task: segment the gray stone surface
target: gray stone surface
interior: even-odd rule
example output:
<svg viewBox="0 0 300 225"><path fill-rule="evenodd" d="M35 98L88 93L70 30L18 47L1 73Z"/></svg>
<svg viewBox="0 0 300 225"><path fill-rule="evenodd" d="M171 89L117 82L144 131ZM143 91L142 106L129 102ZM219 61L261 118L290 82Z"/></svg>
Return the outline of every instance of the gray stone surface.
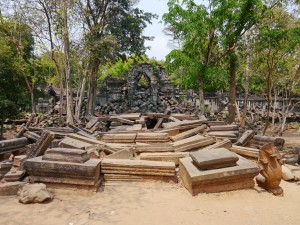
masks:
<svg viewBox="0 0 300 225"><path fill-rule="evenodd" d="M238 158L237 154L230 151L224 148L216 148L218 149L205 150L201 150L194 152L190 153L191 158L192 158L195 165L200 169L204 170L211 169L215 169L233 166L235 166L239 158Z"/></svg>

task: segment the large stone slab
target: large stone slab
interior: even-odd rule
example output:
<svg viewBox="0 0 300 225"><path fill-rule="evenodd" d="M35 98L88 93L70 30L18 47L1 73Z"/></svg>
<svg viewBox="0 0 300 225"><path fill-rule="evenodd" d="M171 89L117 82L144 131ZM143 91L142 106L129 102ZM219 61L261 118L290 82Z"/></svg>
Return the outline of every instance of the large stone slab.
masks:
<svg viewBox="0 0 300 225"><path fill-rule="evenodd" d="M136 142L153 143L168 142L170 141L169 136L167 133L138 133L136 138Z"/></svg>
<svg viewBox="0 0 300 225"><path fill-rule="evenodd" d="M202 150L210 150L218 148L225 148L230 150L230 149L232 146L232 142L228 139L223 139L225 140L217 141L215 144L211 145L208 146L203 148Z"/></svg>
<svg viewBox="0 0 300 225"><path fill-rule="evenodd" d="M42 160L42 157L37 157L35 158L29 159L25 161L24 166L28 174L32 176L58 177L71 178L79 178L90 179L98 180L100 173L100 159L91 159L83 163L66 162L54 161L50 161Z"/></svg>
<svg viewBox="0 0 300 225"><path fill-rule="evenodd" d="M6 160L8 161L0 162L0 179L2 179L7 172L9 172L13 165L13 163L14 162L10 161Z"/></svg>
<svg viewBox="0 0 300 225"><path fill-rule="evenodd" d="M93 145L94 144L91 144L85 141L79 140L69 137L66 137L59 143L59 147L64 148L70 148L85 149Z"/></svg>
<svg viewBox="0 0 300 225"><path fill-rule="evenodd" d="M188 157L186 158L181 158L179 161L179 173L184 185L189 192L193 195L200 193L207 193L227 191L249 188L253 188L255 184L254 181L254 177L258 175L259 171L258 166L254 163L240 156L236 166L212 170L199 170L193 162L192 158Z"/></svg>
<svg viewBox="0 0 300 225"><path fill-rule="evenodd" d="M155 161L139 160L129 160L109 159L103 159L101 163L101 173L108 174L118 174L133 175L156 176L169 176L174 177L175 175L175 164L172 162L159 162Z"/></svg>
<svg viewBox="0 0 300 225"><path fill-rule="evenodd" d="M161 161L174 162L177 167L179 164L179 160L180 158L189 157L189 153L187 152L162 152L160 153L141 153L140 155L140 159L143 160L157 161Z"/></svg>
<svg viewBox="0 0 300 225"><path fill-rule="evenodd" d="M169 143L143 143L137 142L135 148L136 153L148 152L170 152L174 151L173 146Z"/></svg>
<svg viewBox="0 0 300 225"><path fill-rule="evenodd" d="M137 135L136 133L129 133L124 134L104 134L101 140L102 141L110 143L134 143Z"/></svg>
<svg viewBox="0 0 300 225"><path fill-rule="evenodd" d="M87 151L77 149L63 148L53 148L46 151L44 156L42 156L43 161L44 160L53 161L70 162L79 163L83 163L89 160L89 157Z"/></svg>
<svg viewBox="0 0 300 225"><path fill-rule="evenodd" d="M208 145L214 144L216 142L214 137L205 137L200 135L196 135L191 137L181 140L172 143L175 152L179 152L186 151L196 150Z"/></svg>
<svg viewBox="0 0 300 225"><path fill-rule="evenodd" d="M216 148L218 149L208 150L201 150L194 152L190 153L191 158L192 158L194 163L198 168L202 170L215 169L233 166L235 166L237 161L239 160L238 155L224 148Z"/></svg>
<svg viewBox="0 0 300 225"><path fill-rule="evenodd" d="M175 136L171 137L171 139L173 142L185 139L186 138L193 136L205 130L207 127L206 125L203 125L199 126L195 128L181 133Z"/></svg>

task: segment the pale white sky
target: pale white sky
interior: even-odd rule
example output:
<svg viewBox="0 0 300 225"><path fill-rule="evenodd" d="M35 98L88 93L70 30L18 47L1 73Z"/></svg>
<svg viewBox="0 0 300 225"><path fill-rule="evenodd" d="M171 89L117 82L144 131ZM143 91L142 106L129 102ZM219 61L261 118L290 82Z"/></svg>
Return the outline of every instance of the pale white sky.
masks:
<svg viewBox="0 0 300 225"><path fill-rule="evenodd" d="M147 50L146 54L147 54L149 58L155 57L158 60L165 60L165 56L172 50L170 46L168 46L169 40L171 40L171 37L166 36L163 32L164 26L165 28L164 23L162 20L162 16L163 14L168 12L168 8L167 4L168 0L139 0L137 7L144 10L145 12L149 12L157 14L160 17L156 20L152 20L152 24L147 26L147 27L144 34L148 36L154 36L154 40L152 41L148 41L146 42L146 46L150 46L152 48L149 50ZM195 0L196 3L201 4L207 4L207 0Z"/></svg>
<svg viewBox="0 0 300 225"><path fill-rule="evenodd" d="M150 36L154 36L154 40L152 41L148 41L146 42L146 46L150 46L152 50L148 50L146 53L150 58L154 57L158 60L165 60L165 57L172 49L168 47L168 42L169 38L163 33L164 25L162 21L162 15L168 11L168 9L167 4L168 0L140 0L140 1L137 6L138 8L142 9L146 12L156 13L160 17L156 20L153 20L151 25L148 25L145 31L145 35Z"/></svg>

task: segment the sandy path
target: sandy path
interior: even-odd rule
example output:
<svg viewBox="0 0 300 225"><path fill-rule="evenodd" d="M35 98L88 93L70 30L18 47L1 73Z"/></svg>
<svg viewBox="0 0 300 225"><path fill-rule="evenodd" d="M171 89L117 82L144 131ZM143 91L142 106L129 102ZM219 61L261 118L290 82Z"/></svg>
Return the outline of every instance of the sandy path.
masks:
<svg viewBox="0 0 300 225"><path fill-rule="evenodd" d="M258 187L252 190L244 190L214 194L202 194L192 197L185 188L179 188L178 185L164 184L126 184L104 187L104 191L97 193L90 193L83 191L60 190L56 192L54 201L47 204L35 204L25 205L18 203L17 197L0 197L0 224L44 225L61 224L72 225L86 224L90 225L94 224L155 225L161 225L168 224L173 225L186 224L190 225L203 224L241 224L245 225L250 224L270 224L274 225L279 224L284 224L295 225L300 223L300 186L294 183L288 183L283 181L281 186L284 188L285 193L283 197L276 197Z"/></svg>

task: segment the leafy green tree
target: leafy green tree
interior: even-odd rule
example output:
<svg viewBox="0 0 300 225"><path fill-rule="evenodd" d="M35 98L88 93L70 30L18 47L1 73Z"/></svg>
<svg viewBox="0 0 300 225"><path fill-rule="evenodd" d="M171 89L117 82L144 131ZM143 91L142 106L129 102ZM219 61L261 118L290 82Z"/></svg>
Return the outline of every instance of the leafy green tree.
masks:
<svg viewBox="0 0 300 225"><path fill-rule="evenodd" d="M12 118L17 116L17 108L24 106L24 103L28 102L28 97L26 94L27 91L25 82L22 76L19 72L16 62L18 58L16 55L14 48L7 44L7 37L0 36L0 97L0 122L1 128L0 139L4 138L3 137L3 123L6 118Z"/></svg>
<svg viewBox="0 0 300 225"><path fill-rule="evenodd" d="M201 4L197 4L192 0L169 0L168 4L169 8L169 12L164 15L164 21L171 27L169 28L174 34L174 39L178 39L182 41L182 48L174 50L167 56L167 62L172 72L178 69L183 70L188 82L197 84L199 89L200 107L201 111L204 112L204 88L206 84L210 82L208 74L216 69L222 59L228 62L230 79L229 96L229 114L228 123L233 122L235 118L236 84L236 75L238 58L235 51L244 33L258 23L267 9L276 5L280 1L275 1L272 5L268 6L263 4L262 0L216 0L208 1L207 5ZM225 73L219 73L222 77Z"/></svg>
<svg viewBox="0 0 300 225"><path fill-rule="evenodd" d="M35 113L36 111L35 105L35 101L34 92L36 83L38 80L38 73L36 73L34 64L35 64L34 54L33 56L34 40L30 28L25 24L18 23L18 21L13 21L3 18L0 10L0 34L3 41L4 41L4 45L7 45L13 48L16 57L14 66L23 77L26 83L27 88L30 95L32 112Z"/></svg>
<svg viewBox="0 0 300 225"><path fill-rule="evenodd" d="M288 99L289 103L287 103L283 113L286 115L292 106L290 101L292 96L297 93L297 89L299 86L299 82L298 78L299 74L298 68L299 64L300 32L299 19L294 18L284 7L276 7L269 13L268 17L264 18L264 22L258 28L258 34L256 38L257 41L253 44L253 46L256 52L255 57L252 63L253 63L257 71L261 74L263 74L265 79L263 83L266 88L263 89L267 96L268 104L266 123L263 133L265 133L270 123L270 112L273 96L277 97L278 95Z"/></svg>
<svg viewBox="0 0 300 225"><path fill-rule="evenodd" d="M84 35L85 44L88 57L87 62L89 73L89 92L88 113L93 115L97 82L97 77L99 66L105 64L110 61L113 61L119 57L124 57L133 53L140 55L145 53L146 48L144 45L145 41L151 38L143 35L142 33L148 23L150 23L154 15L150 13L145 13L144 11L134 7L136 3L135 1L125 0L120 1L110 0L89 0L87 1L81 0L76 3L78 3L78 10L83 20L84 27L86 28Z"/></svg>

